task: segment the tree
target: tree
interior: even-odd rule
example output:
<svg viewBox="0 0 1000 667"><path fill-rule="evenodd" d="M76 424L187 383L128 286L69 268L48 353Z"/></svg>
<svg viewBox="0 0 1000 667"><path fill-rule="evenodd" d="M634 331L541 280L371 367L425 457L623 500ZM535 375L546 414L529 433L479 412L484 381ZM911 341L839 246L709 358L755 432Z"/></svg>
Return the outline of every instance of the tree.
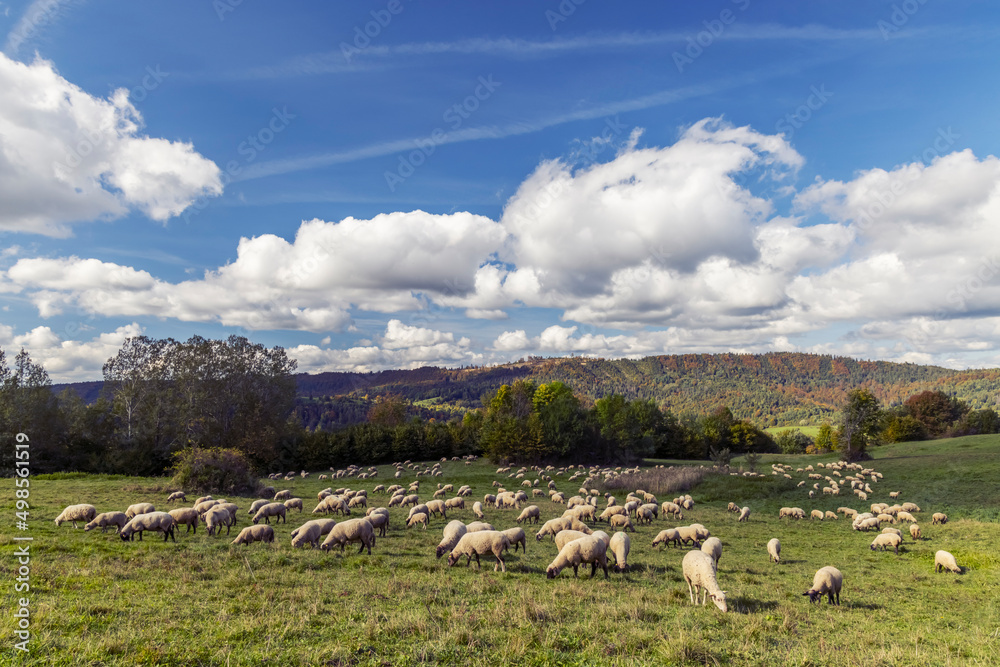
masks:
<svg viewBox="0 0 1000 667"><path fill-rule="evenodd" d="M868 446L879 443L880 425L882 415L880 405L876 396L869 389L853 389L848 394L847 401L841 409L840 426L838 436L842 459L851 462L868 458L867 451Z"/></svg>
<svg viewBox="0 0 1000 667"><path fill-rule="evenodd" d="M59 469L61 451L64 445L65 429L59 409L58 401L51 391L51 382L45 369L32 361L30 355L22 348L14 359L13 368L8 368L4 353L0 349L0 433L8 434L25 433L31 439L31 468L33 472L48 472ZM7 470L13 467L13 448L4 445L0 469Z"/></svg>
<svg viewBox="0 0 1000 667"><path fill-rule="evenodd" d="M903 404L910 416L922 425L930 438L939 437L948 429L950 425L960 419L963 414L968 411L968 407L960 401L940 391L932 391L928 390L911 396Z"/></svg>

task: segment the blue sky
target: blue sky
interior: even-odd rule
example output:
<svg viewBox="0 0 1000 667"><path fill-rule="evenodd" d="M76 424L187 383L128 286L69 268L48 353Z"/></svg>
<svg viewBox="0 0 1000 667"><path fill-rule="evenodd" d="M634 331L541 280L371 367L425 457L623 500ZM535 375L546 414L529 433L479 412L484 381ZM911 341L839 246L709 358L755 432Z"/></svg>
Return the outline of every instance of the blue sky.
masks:
<svg viewBox="0 0 1000 667"><path fill-rule="evenodd" d="M998 59L998 10L989 2L853 2L546 3L254 3L225 0L187 5L40 0L0 4L0 347L10 354L24 346L56 381L100 379L102 365L128 335L225 337L233 333L288 349L306 372L493 363L534 355L638 356L694 352L797 350L965 368L1000 364L1000 161L996 160L998 89L989 75Z"/></svg>

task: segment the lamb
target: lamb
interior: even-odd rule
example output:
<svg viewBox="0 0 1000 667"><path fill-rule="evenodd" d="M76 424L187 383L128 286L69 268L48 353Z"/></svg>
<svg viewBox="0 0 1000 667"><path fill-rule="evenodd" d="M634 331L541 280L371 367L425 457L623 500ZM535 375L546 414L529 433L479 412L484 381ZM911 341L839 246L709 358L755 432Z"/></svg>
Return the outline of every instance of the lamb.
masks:
<svg viewBox="0 0 1000 667"><path fill-rule="evenodd" d="M375 543L374 527L367 518L349 519L335 525L332 529L325 540L319 547L326 552L339 544L343 553L348 543L359 542L361 546L358 553L362 553L367 548L369 556Z"/></svg>
<svg viewBox="0 0 1000 667"><path fill-rule="evenodd" d="M314 548L318 548L320 544L320 539L323 526L316 521L310 521L298 528L291 539L291 547L298 548L306 544L310 544Z"/></svg>
<svg viewBox="0 0 1000 667"><path fill-rule="evenodd" d="M780 557L781 545L778 538L771 538L767 544L767 549L769 556L769 562L780 562Z"/></svg>
<svg viewBox="0 0 1000 667"><path fill-rule="evenodd" d="M871 550L885 550L889 547L893 548L896 555L898 555L899 545L902 539L900 535L893 533L881 533L874 539L870 546Z"/></svg>
<svg viewBox="0 0 1000 667"><path fill-rule="evenodd" d="M303 501L299 498L291 498L283 502L287 509L297 508L301 514L303 508Z"/></svg>
<svg viewBox="0 0 1000 667"><path fill-rule="evenodd" d="M99 527L104 534L109 526L116 526L116 533L120 533L121 529L128 523L129 519L123 512L107 512L99 514L91 521L85 525L84 530L89 531Z"/></svg>
<svg viewBox="0 0 1000 667"><path fill-rule="evenodd" d="M232 516L229 511L223 508L213 507L201 517L205 522L210 536L217 532L221 535L221 527L225 526L229 535L231 525L233 525Z"/></svg>
<svg viewBox="0 0 1000 667"><path fill-rule="evenodd" d="M579 531L569 530L563 530L555 535L554 542L557 549L561 550L563 546L569 542L586 536L586 534Z"/></svg>
<svg viewBox="0 0 1000 667"><path fill-rule="evenodd" d="M718 537L710 537L705 540L701 546L701 551L711 556L717 570L719 560L720 560L722 552L722 544Z"/></svg>
<svg viewBox="0 0 1000 667"><path fill-rule="evenodd" d="M186 500L186 496L185 492L181 491L177 491L170 494L167 499L167 502L182 501Z"/></svg>
<svg viewBox="0 0 1000 667"><path fill-rule="evenodd" d="M707 601L707 597L711 597L715 605L723 612L728 612L725 594L719 587L716 575L716 567L712 557L701 551L689 551L682 561L683 575L688 584L691 603L696 605L699 592L702 599L700 603L704 606Z"/></svg>
<svg viewBox="0 0 1000 667"><path fill-rule="evenodd" d="M473 512L477 519L481 519L485 518L482 507L482 503L477 501L473 505Z"/></svg>
<svg viewBox="0 0 1000 667"><path fill-rule="evenodd" d="M546 569L547 578L552 579L559 575L562 569L568 566L573 566L574 576L578 576L579 565L588 563L592 565L592 579L596 574L597 567L601 566L605 574L606 579L609 578L607 563L607 553L608 545L600 536L590 535L566 543L552 562Z"/></svg>
<svg viewBox="0 0 1000 667"><path fill-rule="evenodd" d="M256 541L270 543L274 543L274 529L269 525L254 525L243 528L231 544L235 545L242 544L248 545Z"/></svg>
<svg viewBox="0 0 1000 667"><path fill-rule="evenodd" d="M738 522L747 522L750 514L750 507L743 507L739 512Z"/></svg>
<svg viewBox="0 0 1000 667"><path fill-rule="evenodd" d="M254 516L252 522L256 525L262 518L268 525L270 516L276 516L282 521L287 523L286 518L286 508L284 504L279 502L274 502L262 506ZM276 518L276 523L279 521Z"/></svg>
<svg viewBox="0 0 1000 667"><path fill-rule="evenodd" d="M439 558L446 552L450 552L455 547L462 536L466 534L468 530L466 525L462 522L458 520L453 520L446 525L443 531L443 537L436 550L436 557Z"/></svg>
<svg viewBox="0 0 1000 667"><path fill-rule="evenodd" d="M630 539L626 532L616 532L610 539L609 548L615 558L615 571L622 572L627 569L627 558L630 551Z"/></svg>
<svg viewBox="0 0 1000 667"><path fill-rule="evenodd" d="M954 556L950 553L944 550L940 550L935 553L935 572L938 573L947 570L958 574L962 574L962 568L958 565Z"/></svg>
<svg viewBox="0 0 1000 667"><path fill-rule="evenodd" d="M429 518L427 514L423 512L419 512L412 515L407 519L407 528L422 524L425 531L429 523Z"/></svg>
<svg viewBox="0 0 1000 667"><path fill-rule="evenodd" d="M92 505L86 504L79 504L66 507L54 520L55 524L59 526L64 522L72 522L74 529L78 527L77 522L87 523L93 520L97 514L96 508Z"/></svg>
<svg viewBox="0 0 1000 667"><path fill-rule="evenodd" d="M143 532L147 530L164 533L164 542L169 538L176 542L174 528L176 524L174 518L166 512L150 512L137 515L130 520L120 531L120 535L123 541L134 541L134 533L138 533L141 542Z"/></svg>
<svg viewBox="0 0 1000 667"><path fill-rule="evenodd" d="M519 545L526 554L526 535L523 529L519 527L516 527L502 531L501 531L508 539L509 543L514 546L516 554Z"/></svg>
<svg viewBox="0 0 1000 667"><path fill-rule="evenodd" d="M407 520L416 514L421 513L428 515L428 517L432 514L426 504L419 504L412 507L408 513Z"/></svg>
<svg viewBox="0 0 1000 667"><path fill-rule="evenodd" d="M481 531L473 533L467 533L461 537L459 541L450 554L448 560L449 567L454 566L462 556L467 556L467 567L471 562L471 557L475 557L477 561L477 567L481 568L480 555L492 553L497 561L494 570L500 569L506 573L505 563L503 559L503 552L510 547L509 539L504 533L497 531Z"/></svg>
<svg viewBox="0 0 1000 667"><path fill-rule="evenodd" d="M921 530L918 524L912 523L909 528L909 530L911 537L914 541L922 537Z"/></svg>
<svg viewBox="0 0 1000 667"><path fill-rule="evenodd" d="M193 532L196 534L200 516L194 508L180 508L172 510L168 512L174 519L177 526L182 525L187 525L186 533Z"/></svg>
<svg viewBox="0 0 1000 667"><path fill-rule="evenodd" d="M818 570L815 574L811 588L801 595L809 596L811 602L819 602L825 593L828 597L828 604L840 604L839 596L842 588L843 576L839 570L831 566L826 566ZM836 595L836 603L834 601Z"/></svg>
<svg viewBox="0 0 1000 667"><path fill-rule="evenodd" d="M138 503L129 506L125 512L126 516L131 519L138 515L154 512L156 511L154 507L151 503Z"/></svg>
<svg viewBox="0 0 1000 667"><path fill-rule="evenodd" d="M947 515L943 513L934 513L932 516L932 525L939 524L943 525L943 524L947 523L948 519Z"/></svg>
<svg viewBox="0 0 1000 667"><path fill-rule="evenodd" d="M679 546L681 541L678 531L675 529L667 529L660 532L653 541L652 546L655 547L661 543L666 544L673 543Z"/></svg>

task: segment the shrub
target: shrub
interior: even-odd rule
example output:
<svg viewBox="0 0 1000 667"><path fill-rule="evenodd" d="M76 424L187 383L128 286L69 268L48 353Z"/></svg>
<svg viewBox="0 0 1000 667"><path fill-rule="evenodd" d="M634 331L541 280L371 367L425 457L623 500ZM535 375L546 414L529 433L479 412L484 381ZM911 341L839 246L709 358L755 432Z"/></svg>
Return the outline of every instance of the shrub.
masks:
<svg viewBox="0 0 1000 667"><path fill-rule="evenodd" d="M230 494L251 495L257 490L258 481L245 454L235 449L225 448L212 448L206 449L193 447L174 454L174 463L171 469L175 474L171 482L188 491L217 492Z"/></svg>
<svg viewBox="0 0 1000 667"><path fill-rule="evenodd" d="M776 444L783 454L799 454L804 453L809 446L814 444L811 438L797 429L781 431L775 439Z"/></svg>

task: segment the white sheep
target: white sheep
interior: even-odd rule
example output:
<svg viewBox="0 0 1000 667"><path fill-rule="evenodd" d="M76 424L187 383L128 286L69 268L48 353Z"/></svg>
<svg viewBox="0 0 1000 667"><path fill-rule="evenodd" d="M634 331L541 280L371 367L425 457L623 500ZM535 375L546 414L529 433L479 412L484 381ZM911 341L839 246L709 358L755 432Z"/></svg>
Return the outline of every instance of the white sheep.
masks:
<svg viewBox="0 0 1000 667"><path fill-rule="evenodd" d="M561 550L563 546L569 542L587 535L583 532L571 530L563 530L555 535L554 542L557 550Z"/></svg>
<svg viewBox="0 0 1000 667"><path fill-rule="evenodd" d="M129 506L125 512L126 516L131 519L138 515L149 513L156 511L154 507L151 503L138 503Z"/></svg>
<svg viewBox="0 0 1000 667"><path fill-rule="evenodd" d="M196 506L202 502L209 500L213 500L211 495L207 495L199 498L195 500L192 506Z"/></svg>
<svg viewBox="0 0 1000 667"><path fill-rule="evenodd" d="M473 512L476 518L482 519L486 518L483 512L482 503L476 500L473 505Z"/></svg>
<svg viewBox="0 0 1000 667"><path fill-rule="evenodd" d="M448 509L465 509L465 502L464 498L460 497L453 497L445 500L445 507Z"/></svg>
<svg viewBox="0 0 1000 667"><path fill-rule="evenodd" d="M781 545L778 538L771 538L767 544L767 549L769 556L769 562L780 562L780 557Z"/></svg>
<svg viewBox="0 0 1000 667"><path fill-rule="evenodd" d="M673 543L680 547L681 540L678 531L672 528L671 529L667 529L660 532L653 541L652 546L655 547L661 543L666 544Z"/></svg>
<svg viewBox="0 0 1000 667"><path fill-rule="evenodd" d="M699 539L697 530L689 526L677 526L675 529L681 542L684 544L692 543L696 547L700 548L701 540Z"/></svg>
<svg viewBox="0 0 1000 667"><path fill-rule="evenodd" d="M713 560L717 569L722 553L722 544L718 537L710 537L705 540L701 546L701 551L709 555Z"/></svg>
<svg viewBox="0 0 1000 667"><path fill-rule="evenodd" d="M592 564L591 578L595 577L598 565L602 568L608 579L607 554L608 544L601 536L589 535L568 542L561 548L559 553L546 569L547 578L552 579L559 575L562 569L568 566L573 566L574 576L578 577L578 569L581 564Z"/></svg>
<svg viewBox="0 0 1000 667"><path fill-rule="evenodd" d="M471 562L471 557L475 557L477 561L477 567L481 568L480 555L493 554L497 561L494 570L500 569L506 573L505 563L503 559L503 552L510 548L510 542L506 535L498 531L485 530L463 535L450 554L448 560L448 567L454 566L462 556L467 556L467 568Z"/></svg>
<svg viewBox="0 0 1000 667"><path fill-rule="evenodd" d="M830 511L826 511L824 514L824 518L827 520L839 520L839 519L838 515L834 512Z"/></svg>
<svg viewBox="0 0 1000 667"><path fill-rule="evenodd" d="M894 551L898 556L898 551L901 540L901 536L894 533L882 533L877 535L870 546L871 550L885 550L890 547L894 549Z"/></svg>
<svg viewBox="0 0 1000 667"><path fill-rule="evenodd" d="M443 530L443 537L436 550L436 557L439 558L446 552L450 552L457 544L461 537L468 532L468 527L461 521L457 520L453 520L447 524Z"/></svg>
<svg viewBox="0 0 1000 667"><path fill-rule="evenodd" d="M943 513L934 513L932 516L932 525L939 524L943 525L943 524L947 523L948 519L947 515Z"/></svg>
<svg viewBox="0 0 1000 667"><path fill-rule="evenodd" d="M79 504L66 507L54 520L56 526L60 526L64 522L72 522L74 528L77 528L77 522L81 522L85 524L93 520L97 514L97 510L93 505L85 504Z"/></svg>
<svg viewBox="0 0 1000 667"><path fill-rule="evenodd" d="M467 532L472 533L472 532L489 531L495 530L491 524L485 522L478 521L467 524Z"/></svg>
<svg viewBox="0 0 1000 667"><path fill-rule="evenodd" d="M407 520L406 526L409 528L422 524L425 531L427 529L429 522L428 514L421 511L410 516Z"/></svg>
<svg viewBox="0 0 1000 667"><path fill-rule="evenodd" d="M129 519L123 512L107 512L99 514L91 521L85 525L84 530L89 531L93 529L100 528L103 534L109 526L116 526L116 533L120 533L122 528L128 523Z"/></svg>
<svg viewBox="0 0 1000 667"><path fill-rule="evenodd" d="M141 542L143 532L147 530L164 533L164 542L169 538L176 542L174 528L176 524L172 516L165 512L153 512L136 515L121 529L120 534L123 541L134 541L134 533L138 533Z"/></svg>
<svg viewBox="0 0 1000 667"><path fill-rule="evenodd" d="M181 491L177 491L170 494L167 499L167 502L182 501L186 500L186 496L185 492Z"/></svg>
<svg viewBox="0 0 1000 667"><path fill-rule="evenodd" d="M300 532L313 525L317 525L320 528L319 537L322 537L328 534L337 523L334 519L315 519L306 522L297 528L292 530L289 536L294 539Z"/></svg>
<svg viewBox="0 0 1000 667"><path fill-rule="evenodd" d="M899 510L896 515L897 520L901 522L906 521L910 523L916 523L917 520L915 518L912 514L903 510Z"/></svg>
<svg viewBox="0 0 1000 667"><path fill-rule="evenodd" d="M739 510L738 522L747 522L750 514L750 507L744 507Z"/></svg>
<svg viewBox="0 0 1000 667"><path fill-rule="evenodd" d="M809 597L811 602L819 602L825 593L828 597L828 604L840 604L839 596L842 588L843 576L839 570L831 566L826 566L818 570L815 574L811 588L802 594Z"/></svg>
<svg viewBox="0 0 1000 667"><path fill-rule="evenodd" d="M523 529L519 527L516 527L501 531L508 539L510 545L513 545L516 553L519 544L525 554L526 552L526 535Z"/></svg>
<svg viewBox="0 0 1000 667"><path fill-rule="evenodd" d="M610 539L609 549L615 558L615 570L621 572L627 570L627 558L630 551L630 539L626 532L616 532Z"/></svg>
<svg viewBox="0 0 1000 667"><path fill-rule="evenodd" d="M233 522L231 513L227 509L219 507L213 507L206 512L202 517L206 524L210 536L217 532L221 535L221 526L227 527L227 536L230 532L230 528Z"/></svg>
<svg viewBox="0 0 1000 667"><path fill-rule="evenodd" d="M817 509L813 509L810 513L810 519L818 519L822 521L824 519L824 515L823 511Z"/></svg>
<svg viewBox="0 0 1000 667"><path fill-rule="evenodd" d="M253 516L261 507L269 503L269 500L265 499L258 499L253 502L250 507L248 513L249 516Z"/></svg>
<svg viewBox="0 0 1000 667"><path fill-rule="evenodd" d="M242 544L248 545L256 541L268 543L274 542L274 529L269 525L254 525L243 528L231 544L235 545Z"/></svg>
<svg viewBox="0 0 1000 667"><path fill-rule="evenodd" d="M682 561L683 575L689 586L689 593L692 604L698 604L697 599L699 592L701 596L701 604L704 606L710 596L714 604L723 612L728 612L725 592L720 589L717 580L715 563L711 556L701 551L689 551Z"/></svg>
<svg viewBox="0 0 1000 667"><path fill-rule="evenodd" d="M909 527L909 531L912 539L915 541L923 536L919 525L915 523L911 523Z"/></svg>
<svg viewBox="0 0 1000 667"><path fill-rule="evenodd" d="M610 517L609 522L608 521L610 527L615 528L620 528L625 531L631 530L635 533L635 528L627 514L620 514Z"/></svg>
<svg viewBox="0 0 1000 667"><path fill-rule="evenodd" d="M280 518L281 521L286 522L286 508L284 504L279 502L273 502L262 506L253 517L252 521L255 525L262 519L269 525L269 518L273 516ZM279 521L276 518L276 523Z"/></svg>
<svg viewBox="0 0 1000 667"><path fill-rule="evenodd" d="M297 548L309 543L314 548L318 548L323 527L318 521L310 521L299 527L291 537L291 547Z"/></svg>
<svg viewBox="0 0 1000 667"><path fill-rule="evenodd" d="M339 545L343 554L348 543L356 542L360 543L359 554L367 548L369 556L375 544L374 528L368 518L359 518L344 521L335 525L330 532L325 540L320 546L325 552Z"/></svg>
<svg viewBox="0 0 1000 667"><path fill-rule="evenodd" d="M200 518L198 512L192 507L186 508L178 508L167 512L174 518L176 526L186 525L186 529L185 533L192 532L197 533L197 528Z"/></svg>
<svg viewBox="0 0 1000 667"><path fill-rule="evenodd" d="M297 508L301 514L303 510L303 503L302 499L298 498L291 498L283 502L287 509L292 509Z"/></svg>
<svg viewBox="0 0 1000 667"><path fill-rule="evenodd" d="M368 520L372 523L373 528L377 530L379 537L385 537L389 526L390 516L387 511L379 512L377 511L367 516Z"/></svg>
<svg viewBox="0 0 1000 667"><path fill-rule="evenodd" d="M938 573L947 570L958 574L962 574L962 568L958 565L954 556L949 552L942 550L940 550L935 553L935 572Z"/></svg>
<svg viewBox="0 0 1000 667"><path fill-rule="evenodd" d="M220 500L210 499L201 502L194 505L194 509L201 515L202 515L210 509L220 503Z"/></svg>
<svg viewBox="0 0 1000 667"><path fill-rule="evenodd" d="M292 494L291 490L282 490L275 493L272 499L274 501L283 501L291 498Z"/></svg>

